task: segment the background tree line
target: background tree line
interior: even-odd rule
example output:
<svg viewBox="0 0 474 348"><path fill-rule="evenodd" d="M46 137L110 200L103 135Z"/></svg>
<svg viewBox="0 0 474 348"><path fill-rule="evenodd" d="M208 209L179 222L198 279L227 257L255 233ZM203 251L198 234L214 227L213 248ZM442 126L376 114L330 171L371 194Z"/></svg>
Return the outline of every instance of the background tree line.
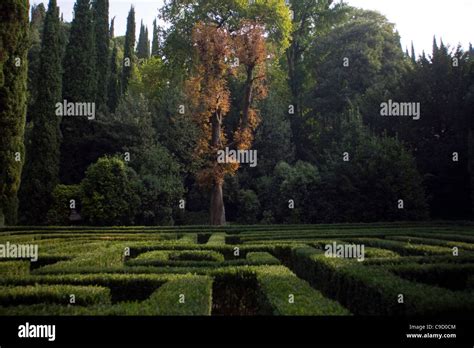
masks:
<svg viewBox="0 0 474 348"><path fill-rule="evenodd" d="M135 36L136 17L131 6L125 35L116 38L107 0L76 0L73 22L63 22L55 0L50 0L47 10L42 4L32 7L29 25L17 27L15 23L28 21L28 2L8 0L2 4L11 18L0 30L4 47L14 55L0 57L2 100L1 122L0 165L0 220L10 224L70 224L71 198L84 224L102 225L125 224L208 224L211 192L199 179L209 164L196 154L204 135L195 117L197 110L188 86L204 58L196 48L193 34L199 22L235 35L245 23L259 23L265 32L264 82L265 97L252 100L248 106L259 120L248 148L258 150L258 167L227 171L221 181L227 221L242 223L289 223L356 222L433 219L472 219L474 208L474 76L473 49L451 48L435 39L431 53L403 52L395 27L380 13L353 8L335 1L293 0L288 8L284 0L246 1L194 0L166 1L158 16L170 26L147 28L141 23L138 40ZM241 124L248 81L241 71L222 77L229 95L228 111L222 121L222 137L232 139ZM55 104L65 99L74 102L96 102L97 115L93 122L81 117L55 117ZM380 104L389 100L421 103L421 119L380 117ZM16 68L14 58L24 55L24 64ZM21 153L21 161L15 161L14 153ZM26 120L12 115L26 115Z"/></svg>

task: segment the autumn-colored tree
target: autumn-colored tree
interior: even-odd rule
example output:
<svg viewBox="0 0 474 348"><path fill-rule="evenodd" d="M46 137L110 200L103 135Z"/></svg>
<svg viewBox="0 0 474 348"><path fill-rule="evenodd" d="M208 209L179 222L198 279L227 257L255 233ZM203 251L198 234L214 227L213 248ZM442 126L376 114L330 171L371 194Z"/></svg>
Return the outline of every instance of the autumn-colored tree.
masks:
<svg viewBox="0 0 474 348"><path fill-rule="evenodd" d="M236 147L240 150L247 150L251 147L254 137L254 132L260 122L257 110L253 106L253 101L264 99L267 95L267 90L265 84L265 61L267 58L265 40L265 32L263 27L257 23L252 21L244 21L239 30L235 33L234 42L234 50L238 64L244 72L245 80L244 88L245 90L239 129L234 133L234 140Z"/></svg>
<svg viewBox="0 0 474 348"><path fill-rule="evenodd" d="M253 108L254 101L266 97L265 80L265 69L264 65L266 56L264 28L255 22L244 21L239 30L231 34L225 28L212 24L199 23L195 26L192 37L198 60L195 74L187 82L187 92L194 119L202 132L195 153L197 157L203 160L203 168L197 174L198 183L211 189L210 221L212 225L222 225L226 222L223 198L223 185L225 176L235 174L240 164L230 159L224 163L217 162L218 151L230 147L240 150L249 150L253 141L253 134L260 121L257 110ZM228 113L230 109L230 92L228 86L228 78L233 75L237 76L241 75L245 76L245 90L239 126L234 132L226 132L233 135L233 139L227 139L223 124L223 119Z"/></svg>

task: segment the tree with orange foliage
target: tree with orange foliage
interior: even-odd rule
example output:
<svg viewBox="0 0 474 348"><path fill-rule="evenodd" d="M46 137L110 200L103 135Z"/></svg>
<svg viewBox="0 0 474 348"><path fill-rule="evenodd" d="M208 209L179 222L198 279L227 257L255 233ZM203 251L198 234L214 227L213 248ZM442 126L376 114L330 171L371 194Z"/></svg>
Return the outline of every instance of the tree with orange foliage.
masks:
<svg viewBox="0 0 474 348"><path fill-rule="evenodd" d="M251 147L254 137L254 132L259 124L260 120L257 109L252 108L254 101L264 99L267 95L267 90L265 84L265 72L266 48L264 32L264 28L256 22L250 21L244 21L238 31L234 35L234 44L235 54L239 61L239 65L243 67L245 78L245 82L244 86L245 90L239 129L234 133L234 140L235 144L239 150L247 150Z"/></svg>
<svg viewBox="0 0 474 348"><path fill-rule="evenodd" d="M239 163L230 160L225 163L218 163L217 156L219 150L223 150L227 147L234 147L240 150L247 150L251 148L254 136L253 134L260 122L258 111L253 107L253 103L257 100L265 98L266 94L265 81L265 64L266 54L264 28L256 22L245 21L236 32L230 34L226 28L210 24L198 23L193 30L193 42L196 52L198 61L195 74L187 82L186 90L193 115L193 119L199 127L201 135L196 148L195 155L204 162L203 167L197 174L198 183L211 189L210 219L211 225L222 225L226 224L223 196L223 183L226 175L234 175L239 167ZM227 139L223 124L223 120L230 110L230 91L228 87L228 77L245 75L245 90L238 128L233 132L226 133L233 135L233 139ZM240 62L234 66L233 62Z"/></svg>

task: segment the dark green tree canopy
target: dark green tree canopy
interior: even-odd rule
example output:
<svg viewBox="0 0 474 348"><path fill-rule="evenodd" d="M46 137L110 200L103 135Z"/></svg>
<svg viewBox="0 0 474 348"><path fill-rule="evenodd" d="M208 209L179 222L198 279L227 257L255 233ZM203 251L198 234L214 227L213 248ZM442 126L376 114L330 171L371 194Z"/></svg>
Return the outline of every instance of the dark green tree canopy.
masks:
<svg viewBox="0 0 474 348"><path fill-rule="evenodd" d="M46 215L52 200L52 193L59 180L60 141L61 143L60 124L61 118L55 115L55 104L61 100L62 83L61 66L62 51L60 33L59 9L55 0L50 0L44 23L43 36L40 58L40 64L38 86L38 96L32 110L31 120L32 128L27 146L27 158L21 190L21 206L23 222L29 224L42 224L46 222Z"/></svg>

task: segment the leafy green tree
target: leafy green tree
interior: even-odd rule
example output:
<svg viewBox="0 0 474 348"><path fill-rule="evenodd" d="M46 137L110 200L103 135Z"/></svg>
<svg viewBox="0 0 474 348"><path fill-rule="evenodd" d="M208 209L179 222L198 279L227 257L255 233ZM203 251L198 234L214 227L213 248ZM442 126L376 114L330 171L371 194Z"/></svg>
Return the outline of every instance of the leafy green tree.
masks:
<svg viewBox="0 0 474 348"><path fill-rule="evenodd" d="M198 131L196 126L192 119L191 113L187 112L183 114L179 113L180 105L184 105L186 98L182 89L182 76L177 75L167 67L159 57L152 57L145 61L138 67L135 78L131 81L130 92L135 94L142 95L147 100L152 119L152 126L156 131L157 140L168 149L168 150L180 164L180 170L184 176L190 176L195 170L199 166L193 153L196 145L198 135Z"/></svg>
<svg viewBox="0 0 474 348"><path fill-rule="evenodd" d="M320 171L321 175L321 183L315 195L316 222L357 222L407 220L420 220L428 218L428 213L422 178L417 170L414 158L403 146L398 140L386 136L378 137L371 135L362 124L360 115L355 112L349 112L341 123L341 131L342 137L336 139L330 149L325 151Z"/></svg>
<svg viewBox="0 0 474 348"><path fill-rule="evenodd" d="M268 86L268 97L261 102L260 115L262 122L257 131L253 148L258 152L258 164L254 169L248 167L243 169L249 171L254 175L261 176L272 172L275 166L281 161L292 163L295 157L295 146L292 140L291 126L288 115L288 107L290 99L290 95L285 74L281 68L273 66L269 69L267 82Z"/></svg>
<svg viewBox="0 0 474 348"><path fill-rule="evenodd" d="M28 1L18 0L6 0L0 2L0 13L2 13L2 22L0 29L0 126L1 133L0 140L0 224L14 225L17 221L18 202L17 193L19 189L22 169L24 162L24 135L27 100L27 73L28 69L27 56L29 45L29 21L28 17L29 7Z"/></svg>
<svg viewBox="0 0 474 348"><path fill-rule="evenodd" d="M140 180L140 190L141 204L138 222L145 225L174 225L174 217L177 213L179 200L184 198L184 188L180 173L179 164L172 157L166 148L158 144L156 144L142 150L134 164L138 168L138 172Z"/></svg>
<svg viewBox="0 0 474 348"><path fill-rule="evenodd" d="M299 161L293 166L281 161L275 168L271 186L266 189L267 201L278 222L293 223L305 223L312 222L314 217L314 204L316 188L320 178L319 170L313 165L306 162Z"/></svg>
<svg viewBox="0 0 474 348"><path fill-rule="evenodd" d="M318 168L310 163L298 161L294 166L282 161L276 166L272 175L258 178L256 188L262 207L264 220L273 222L298 223L360 222L427 219L428 213L422 180L413 157L396 138L372 136L361 122L360 114L351 111L342 119L340 131L334 131L330 137L333 141L330 147L323 152L322 159Z"/></svg>
<svg viewBox="0 0 474 348"><path fill-rule="evenodd" d="M149 109L147 101L144 96L131 90L130 93L122 98L114 114L110 115L109 119L102 122L104 128L109 130L109 133L119 147L118 150L130 152L132 164L137 153L142 149L150 146L154 143L155 137L155 131L152 125L152 115Z"/></svg>
<svg viewBox="0 0 474 348"><path fill-rule="evenodd" d="M202 22L224 28L231 34L240 28L242 21L255 21L265 26L270 49L272 54L278 55L283 52L288 45L291 31L291 25L290 12L284 0L257 0L253 2L245 0L230 0L226 1L216 0L191 0L177 1L167 0L160 12L160 18L172 25L164 32L163 45L163 54L166 58L166 64L170 65L177 75L186 75L193 64L193 56L188 53L192 51L192 30L196 23Z"/></svg>
<svg viewBox="0 0 474 348"><path fill-rule="evenodd" d="M46 215L52 202L52 193L55 187L59 182L59 167L61 135L60 130L60 118L55 115L55 105L61 98L61 50L59 10L55 0L50 0L44 23L43 36L40 58L38 96L32 109L33 113L31 121L33 125L27 147L26 161L20 193L20 199L23 223L36 225L46 223Z"/></svg>
<svg viewBox="0 0 474 348"><path fill-rule="evenodd" d="M304 149L299 153L299 157L312 162L319 161L321 155L331 142L331 137L316 136L314 134L331 135L323 130L340 129L341 119L349 108L359 108L365 122L371 124L380 121L380 103L387 100L395 93L402 77L409 67L400 45L400 37L394 30L394 26L383 16L375 12L356 9L352 9L348 20L337 26L321 38L313 48L311 61L315 62L312 74L316 82L308 94L307 110L304 116L304 130L302 130Z"/></svg>
<svg viewBox="0 0 474 348"><path fill-rule="evenodd" d="M290 40L290 44L285 53L285 58L284 62L287 72L289 86L291 94L291 98L290 103L293 109L290 118L296 151L299 157L304 157L305 147L307 145L303 136L306 132L304 117L307 106L306 94L314 84L314 76L310 73L314 68L314 59L307 59L311 57L311 52L316 44L335 26L344 20L348 11L348 7L343 2L339 3L332 0L325 1L303 0L289 0L291 10L293 14L292 21L292 28ZM328 53L323 51L322 54Z"/></svg>
<svg viewBox="0 0 474 348"><path fill-rule="evenodd" d="M84 179L81 183L83 195L82 200L82 208L81 213L86 222L92 225L123 225L132 224L140 206L140 196L137 194L139 185L138 179L134 170L127 166L121 158L115 157L102 157L88 168Z"/></svg>
<svg viewBox="0 0 474 348"><path fill-rule="evenodd" d="M240 190L238 193L238 211L237 222L244 224L256 224L258 221L258 217L260 213L260 203L258 197L254 191L250 190Z"/></svg>
<svg viewBox="0 0 474 348"><path fill-rule="evenodd" d="M422 56L413 67L405 74L393 99L403 101L420 103L420 119L415 121L411 119L392 120L386 119L373 123L373 127L379 132L387 132L392 135L396 134L416 155L418 168L423 175L429 199L431 217L449 219L465 219L471 216L472 199L470 195L473 156L470 147L469 135L472 124L473 107L472 100L473 70L472 53L463 51L459 48L450 49L441 42L433 41L433 53L430 57Z"/></svg>

